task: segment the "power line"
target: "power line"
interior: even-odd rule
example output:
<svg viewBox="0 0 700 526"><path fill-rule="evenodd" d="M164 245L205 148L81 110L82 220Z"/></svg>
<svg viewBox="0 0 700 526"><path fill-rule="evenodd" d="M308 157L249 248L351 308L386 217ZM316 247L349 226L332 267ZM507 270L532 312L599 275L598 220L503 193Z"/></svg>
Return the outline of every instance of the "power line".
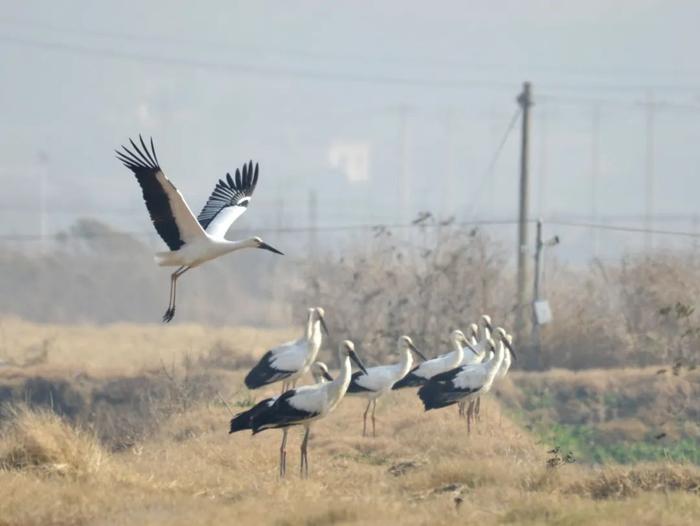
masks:
<svg viewBox="0 0 700 526"><path fill-rule="evenodd" d="M649 105L648 101L641 101L590 97L545 94L537 96L537 103L552 103L565 105L582 106L610 106L635 110L642 109ZM668 101L655 99L653 103L655 109L662 110L674 110L700 112L700 105L696 105L687 103L672 101Z"/></svg>
<svg viewBox="0 0 700 526"><path fill-rule="evenodd" d="M341 225L270 228L242 229L237 231L243 233L250 231L262 233L290 234L316 232L379 231L383 230L418 229L424 228L431 229L451 227L508 226L519 222L515 219L504 219L500 220L480 220L446 223L388 223ZM158 238L157 232L135 231L117 231L110 233L83 234L67 233L60 233L47 235L33 234L0 234L0 241L31 241L73 239L93 239L135 237ZM581 222L553 219L545 219L545 224L571 227L596 229L621 232L700 238L700 232L694 232L636 227L617 226L586 222ZM529 224L534 224L536 220L528 220Z"/></svg>
<svg viewBox="0 0 700 526"><path fill-rule="evenodd" d="M320 232L372 231L398 229L443 228L452 226L467 227L506 225L514 225L517 221L509 219L502 220L483 220L446 223L388 223L345 225L314 226L269 228L239 229L238 232L244 232L253 231L261 233L276 233L280 234ZM83 234L67 233L59 233L50 235L30 234L8 234L0 235L0 241L38 241L48 239L58 240L63 239L90 239L136 237L145 237L154 238L158 237L157 232L131 231L117 231L109 233Z"/></svg>
<svg viewBox="0 0 700 526"><path fill-rule="evenodd" d="M510 121L502 138L493 154L489 163L477 186L476 190L472 196L475 203L471 214L473 217L478 209L479 199L487 180L493 176L496 164L505 145L521 114L521 109L519 106L515 111Z"/></svg>
<svg viewBox="0 0 700 526"><path fill-rule="evenodd" d="M410 64L421 66L477 69L498 71L518 69L529 71L541 71L566 75L572 74L580 75L582 70L580 65L573 66L565 64L534 64L530 62L522 65L503 63L478 63L432 57L422 60L414 57L396 56L371 56L321 53L297 48L267 48L215 40L206 40L140 33L121 33L82 27L63 27L38 21L12 17L2 17L0 24L14 28L22 26L30 30L46 31L76 37L121 40L131 42L137 41L186 46L201 46L239 50L243 49L263 55L267 54L289 56L306 59L333 61L356 61L366 64L370 62L381 63ZM659 68L639 67L635 68L624 65L616 67L588 67L587 73L599 76L620 75L650 75L656 77L660 75L687 76L694 77L700 74L700 70L683 70L676 68ZM664 89L664 86L652 86L637 84L603 84L585 85L577 84L561 84L559 88L566 91L595 89L606 90L644 90L652 88ZM698 86L679 84L669 84L665 88L679 90L697 90Z"/></svg>
<svg viewBox="0 0 700 526"><path fill-rule="evenodd" d="M265 77L279 77L350 83L399 85L451 89L496 89L513 90L513 84L504 82L473 80L436 79L379 75L350 74L309 69L300 69L280 67L269 67L256 65L170 57L104 48L95 49L84 45L42 40L37 40L0 34L0 42L41 49L114 59L193 68L232 74L241 74Z"/></svg>
<svg viewBox="0 0 700 526"><path fill-rule="evenodd" d="M586 228L633 233L639 233L649 235L663 235L678 236L696 238L700 238L700 233L696 232L692 232L671 230L653 229L638 227L615 226L602 224L579 222L556 220L546 220L545 223L555 225Z"/></svg>

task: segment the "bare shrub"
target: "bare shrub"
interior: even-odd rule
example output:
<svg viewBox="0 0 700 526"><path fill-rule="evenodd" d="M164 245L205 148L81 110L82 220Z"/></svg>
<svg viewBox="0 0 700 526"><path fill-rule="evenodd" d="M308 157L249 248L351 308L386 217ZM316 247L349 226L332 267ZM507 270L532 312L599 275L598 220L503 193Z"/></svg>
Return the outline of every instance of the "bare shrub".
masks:
<svg viewBox="0 0 700 526"><path fill-rule="evenodd" d="M340 258L328 256L307 266L307 281L311 285L300 291L297 305L323 304L327 309L333 347L339 339L350 338L362 346L363 355L378 359L395 346L397 338L403 334L411 335L419 347L434 355L447 351L447 340L450 330L463 327L484 312L492 314L499 324L509 324L512 297L505 272L505 261L500 246L479 230L446 226L432 230L427 223L416 238L409 239L399 238L386 228L376 229L372 242L364 247L356 247Z"/></svg>

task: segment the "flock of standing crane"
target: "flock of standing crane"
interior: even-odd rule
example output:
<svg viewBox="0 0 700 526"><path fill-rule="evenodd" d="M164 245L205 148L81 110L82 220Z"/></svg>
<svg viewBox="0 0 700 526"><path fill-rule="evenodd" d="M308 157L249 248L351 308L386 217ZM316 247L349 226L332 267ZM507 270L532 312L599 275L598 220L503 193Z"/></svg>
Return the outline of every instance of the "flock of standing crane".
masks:
<svg viewBox="0 0 700 526"><path fill-rule="evenodd" d="M304 335L299 339L269 350L245 377L245 385L250 389L257 389L278 382L284 382L280 396L264 399L249 409L234 416L230 423L230 433L250 429L254 435L268 429L282 429L283 435L280 450L280 477L286 474L286 449L288 429L293 426L303 426L305 430L301 448L301 476L308 476L308 440L312 423L325 417L336 408L345 395L365 397L368 401L363 417L363 436L367 435L367 419L371 408L372 435L376 436L375 412L377 401L392 390L419 386L418 395L427 411L460 403L460 414L466 415L469 433L473 421L478 414L480 396L489 392L495 380L506 375L515 356L511 343L513 338L502 328L493 329L490 317L484 314L480 319L481 327L471 323L469 339L458 329L451 333L452 351L429 360L417 349L409 336L403 335L398 340L399 362L367 368L356 353L353 341L346 340L341 343L338 351L340 370L334 379L324 364L316 360L322 341L322 329L327 331L322 307L309 308ZM314 377L315 384L295 387L298 380L310 369ZM414 367L413 353L423 361ZM352 360L360 370L352 374Z"/></svg>
<svg viewBox="0 0 700 526"><path fill-rule="evenodd" d="M230 423L230 433L249 429L255 434L268 429L282 429L283 435L280 451L280 476L286 474L286 448L288 429L293 426L304 426L305 432L301 447L301 476L308 476L308 444L311 425L334 410L346 394L363 397L368 401L363 416L363 435L367 435L367 417L371 417L372 433L376 437L375 411L378 400L392 390L415 387L426 411L459 403L461 416L466 416L469 431L480 410L480 396L489 392L495 380L506 375L515 356L512 346L512 337L501 327L493 329L489 315L481 315L480 325L473 323L468 328L469 338L459 329L451 333L452 351L429 360L418 350L409 335L398 338L399 361L392 364L366 368L357 354L352 340L343 340L338 349L339 371L333 379L324 363L315 361L322 344L322 330L328 334L322 307L309 308L305 332L300 339L269 350L245 377L247 388L255 389L282 381L282 391L279 396L264 399L249 409L234 416ZM175 315L177 280L187 271L224 254L246 248L257 248L283 254L257 237L230 242L225 236L233 222L246 211L258 182L259 168L251 162L218 182L199 215L195 217L182 195L161 170L152 139L149 147L140 135L138 144L130 139L131 149L124 147L116 152L119 160L133 172L142 189L143 197L153 225L171 251L155 254L157 265L178 267L172 274L168 307L162 320L169 323ZM296 387L297 380L310 371L314 377L315 384ZM422 362L414 367L414 353ZM352 361L360 370L352 373Z"/></svg>

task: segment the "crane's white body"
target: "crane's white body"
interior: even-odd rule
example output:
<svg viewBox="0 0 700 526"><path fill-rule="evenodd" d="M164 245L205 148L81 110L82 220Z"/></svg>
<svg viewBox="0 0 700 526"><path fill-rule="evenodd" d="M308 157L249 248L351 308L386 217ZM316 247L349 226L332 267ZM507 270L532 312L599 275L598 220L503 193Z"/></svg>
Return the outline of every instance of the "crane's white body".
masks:
<svg viewBox="0 0 700 526"><path fill-rule="evenodd" d="M287 371L296 371L285 380L289 383L295 382L306 373L311 365L315 360L322 344L322 338L320 322L318 319L314 320L309 317L304 335L300 338L296 340L282 344L279 346L270 350L272 354L271 364L277 369Z"/></svg>
<svg viewBox="0 0 700 526"><path fill-rule="evenodd" d="M495 353L491 358L481 363L464 366L459 369L451 383L458 390L470 391L461 400L466 402L478 397L489 392L503 362L505 353L505 347L502 341L499 340Z"/></svg>
<svg viewBox="0 0 700 526"><path fill-rule="evenodd" d="M371 367L367 368L367 374L359 373L354 382L365 390L354 392L348 392L348 396L355 396L362 397L372 400L376 400L388 393L396 382L406 376L413 365L413 357L410 348L405 348L400 351L400 361L394 364Z"/></svg>
<svg viewBox="0 0 700 526"><path fill-rule="evenodd" d="M429 360L423 362L410 373L416 376L425 379L429 379L436 375L452 369L459 366L464 358L464 350L454 332L451 339L454 350L450 352Z"/></svg>

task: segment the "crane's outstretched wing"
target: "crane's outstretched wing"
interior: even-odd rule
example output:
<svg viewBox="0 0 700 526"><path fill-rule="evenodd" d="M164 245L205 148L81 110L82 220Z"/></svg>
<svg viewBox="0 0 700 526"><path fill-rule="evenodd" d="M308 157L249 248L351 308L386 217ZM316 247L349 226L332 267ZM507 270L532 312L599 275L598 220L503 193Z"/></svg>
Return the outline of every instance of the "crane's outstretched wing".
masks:
<svg viewBox="0 0 700 526"><path fill-rule="evenodd" d="M159 165L151 137L149 150L139 134L141 149L129 138L133 151L122 145L123 151L116 150L117 158L134 173L143 191L143 197L153 223L158 233L172 251L177 250L187 242L206 235L203 229L195 218L182 195L162 171Z"/></svg>
<svg viewBox="0 0 700 526"><path fill-rule="evenodd" d="M253 167L252 160L246 165L241 170L237 169L234 177L227 173L226 180L220 179L204 207L197 218L200 224L212 237L224 237L233 222L245 212L257 183L258 179L258 163Z"/></svg>

